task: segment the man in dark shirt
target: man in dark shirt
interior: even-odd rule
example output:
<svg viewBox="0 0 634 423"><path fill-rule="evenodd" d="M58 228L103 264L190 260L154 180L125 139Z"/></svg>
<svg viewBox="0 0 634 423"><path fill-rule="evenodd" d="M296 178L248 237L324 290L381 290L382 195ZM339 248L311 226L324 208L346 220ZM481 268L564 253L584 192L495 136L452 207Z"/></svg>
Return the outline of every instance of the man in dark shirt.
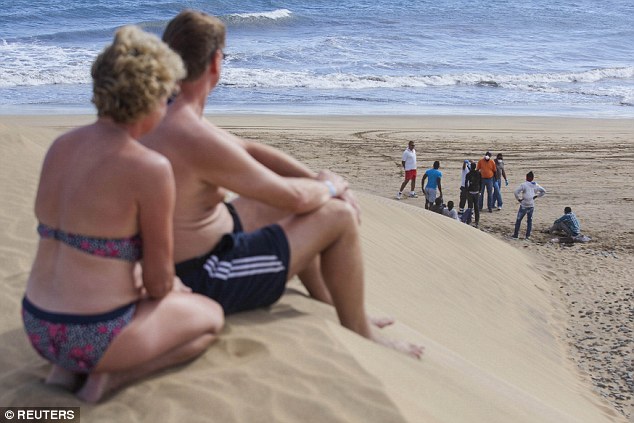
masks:
<svg viewBox="0 0 634 423"><path fill-rule="evenodd" d="M468 194L467 198L468 208L472 209L475 215L475 227L479 227L479 220L480 214L478 204L480 194L482 185L482 177L479 169L476 169L476 164L472 162L471 169L465 178L465 188Z"/></svg>

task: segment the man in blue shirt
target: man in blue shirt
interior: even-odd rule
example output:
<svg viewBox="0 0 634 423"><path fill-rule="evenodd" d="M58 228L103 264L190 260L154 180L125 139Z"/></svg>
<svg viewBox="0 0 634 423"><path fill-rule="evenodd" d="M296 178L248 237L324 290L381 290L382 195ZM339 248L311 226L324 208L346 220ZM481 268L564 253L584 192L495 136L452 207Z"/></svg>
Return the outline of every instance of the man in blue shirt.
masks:
<svg viewBox="0 0 634 423"><path fill-rule="evenodd" d="M439 172L440 162L436 160L433 164L433 168L426 170L421 183L424 188L423 192L425 196L425 209L429 209L432 204L434 204L437 194L437 189L442 198L442 190L441 183L442 173L440 170ZM425 182L426 178L428 181L425 187Z"/></svg>
<svg viewBox="0 0 634 423"><path fill-rule="evenodd" d="M563 232L567 235L571 237L580 236L580 224L575 214L572 212L571 207L565 207L564 211L564 215L557 219L552 226L548 231L548 233Z"/></svg>

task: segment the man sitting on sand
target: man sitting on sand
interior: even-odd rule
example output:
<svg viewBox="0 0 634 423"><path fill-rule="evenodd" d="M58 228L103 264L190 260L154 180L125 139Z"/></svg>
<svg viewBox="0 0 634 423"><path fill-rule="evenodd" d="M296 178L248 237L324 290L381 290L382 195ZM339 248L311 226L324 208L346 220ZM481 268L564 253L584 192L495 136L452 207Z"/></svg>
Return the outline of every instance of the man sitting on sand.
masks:
<svg viewBox="0 0 634 423"><path fill-rule="evenodd" d="M224 57L225 28L220 20L201 12L185 10L168 23L162 39L183 58L188 74L181 84L181 91L171 104L164 119L155 131L143 139L144 144L166 156L172 164L176 185L176 204L174 216L174 251L177 275L195 292L209 296L221 304L227 314L272 305L283 294L287 280L297 274L312 297L335 306L341 325L362 336L415 357L421 357L423 348L406 342L396 342L377 335L370 325L382 326L385 322L371 322L366 315L364 303L364 273L359 232L359 208L345 180L329 171L313 172L293 158L273 148L241 139L215 126L202 116L207 97L219 81ZM223 202L229 189L241 196L230 203Z"/></svg>
<svg viewBox="0 0 634 423"><path fill-rule="evenodd" d="M564 211L564 215L554 221L553 226L544 232L549 233L553 233L562 232L566 235L570 237L575 237L580 235L580 224L576 216L572 211L571 207L565 207Z"/></svg>
<svg viewBox="0 0 634 423"><path fill-rule="evenodd" d="M442 199L443 198L439 197L435 199L434 203L430 206L429 210L436 213L443 214L444 208L445 210L445 205L443 204Z"/></svg>
<svg viewBox="0 0 634 423"><path fill-rule="evenodd" d="M444 215L451 218L456 220L460 220L459 217L458 212L455 210L453 201L448 201L447 204L446 209L445 207L442 211L443 215Z"/></svg>

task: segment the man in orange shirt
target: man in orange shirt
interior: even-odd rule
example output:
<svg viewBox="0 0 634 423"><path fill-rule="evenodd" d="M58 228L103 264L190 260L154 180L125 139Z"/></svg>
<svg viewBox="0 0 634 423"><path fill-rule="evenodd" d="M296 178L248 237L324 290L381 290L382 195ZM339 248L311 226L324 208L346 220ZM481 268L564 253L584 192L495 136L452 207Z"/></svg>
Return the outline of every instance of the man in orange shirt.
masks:
<svg viewBox="0 0 634 423"><path fill-rule="evenodd" d="M484 193L485 187L487 192L487 203L488 211L492 213L494 199L492 194L495 175L497 168L495 162L491 158L491 153L487 152L483 158L477 163L477 169L481 171L482 181L481 193L479 201L479 208L481 211L483 207Z"/></svg>

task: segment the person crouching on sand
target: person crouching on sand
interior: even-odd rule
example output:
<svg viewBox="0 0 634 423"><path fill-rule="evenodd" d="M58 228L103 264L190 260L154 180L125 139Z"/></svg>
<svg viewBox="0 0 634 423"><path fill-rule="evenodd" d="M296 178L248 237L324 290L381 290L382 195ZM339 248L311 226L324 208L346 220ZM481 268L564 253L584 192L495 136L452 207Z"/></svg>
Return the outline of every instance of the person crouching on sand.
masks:
<svg viewBox="0 0 634 423"><path fill-rule="evenodd" d="M155 127L165 114L168 98L185 72L181 59L156 37L130 25L117 31L112 44L104 49L92 66L93 100L99 114L95 123L65 133L55 140L47 153L41 172L35 207L40 240L23 301L22 315L26 332L35 350L54 365L45 382L74 390L82 401L97 402L110 391L150 373L191 359L202 353L217 337L224 324L223 310L214 300L190 292L174 276L172 218L175 199L174 181L170 163L165 157L141 145L137 139Z"/></svg>

